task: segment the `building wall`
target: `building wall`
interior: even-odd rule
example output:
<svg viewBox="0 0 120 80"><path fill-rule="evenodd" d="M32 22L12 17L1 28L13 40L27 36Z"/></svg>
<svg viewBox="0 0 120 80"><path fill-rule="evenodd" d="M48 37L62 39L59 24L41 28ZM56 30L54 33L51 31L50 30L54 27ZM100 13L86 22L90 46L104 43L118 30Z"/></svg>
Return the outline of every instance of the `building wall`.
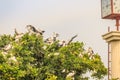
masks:
<svg viewBox="0 0 120 80"><path fill-rule="evenodd" d="M111 58L112 60L111 69L112 75L111 73L112 78L119 78L120 80L120 40L116 40L118 41L111 41Z"/></svg>

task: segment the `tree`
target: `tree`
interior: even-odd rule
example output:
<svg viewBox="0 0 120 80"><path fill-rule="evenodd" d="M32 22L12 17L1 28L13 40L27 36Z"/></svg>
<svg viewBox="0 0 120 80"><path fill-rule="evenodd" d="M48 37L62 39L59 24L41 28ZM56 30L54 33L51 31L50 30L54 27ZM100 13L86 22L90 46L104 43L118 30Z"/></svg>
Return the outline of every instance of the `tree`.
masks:
<svg viewBox="0 0 120 80"><path fill-rule="evenodd" d="M101 79L107 74L107 70L101 60L101 58L98 54L92 53L84 49L84 43L82 42L77 41L75 42L70 41L69 44L65 41L61 41L57 39L58 35L54 34L54 36L47 39L44 39L43 34L40 33L36 28L37 32L31 31L30 32L30 28L28 32L19 34L18 32L15 32L14 36L8 35L1 35L0 38L0 79L5 80L74 80L72 79L79 80L87 80L90 78L86 76L83 75L86 74L88 72L90 72L92 77L96 79ZM70 39L73 40L73 38Z"/></svg>

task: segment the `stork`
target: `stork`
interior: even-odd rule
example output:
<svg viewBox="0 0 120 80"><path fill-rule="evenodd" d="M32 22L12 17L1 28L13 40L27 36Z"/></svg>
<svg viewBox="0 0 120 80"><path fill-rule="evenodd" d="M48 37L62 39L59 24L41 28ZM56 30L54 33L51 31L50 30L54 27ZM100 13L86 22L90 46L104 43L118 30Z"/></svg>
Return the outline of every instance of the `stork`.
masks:
<svg viewBox="0 0 120 80"><path fill-rule="evenodd" d="M44 35L42 34L46 31L42 30L39 29L38 31L34 26L30 25L27 25L26 27L29 33L39 33L40 35Z"/></svg>

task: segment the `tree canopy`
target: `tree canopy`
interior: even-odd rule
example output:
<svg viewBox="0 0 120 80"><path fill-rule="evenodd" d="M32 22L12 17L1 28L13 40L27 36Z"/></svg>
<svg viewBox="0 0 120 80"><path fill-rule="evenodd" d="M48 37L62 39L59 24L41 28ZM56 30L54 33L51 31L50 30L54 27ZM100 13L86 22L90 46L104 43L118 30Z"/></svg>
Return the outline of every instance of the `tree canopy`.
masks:
<svg viewBox="0 0 120 80"><path fill-rule="evenodd" d="M101 62L101 58L97 53L93 53L95 52L89 50L85 50L84 47L85 46L83 42L77 41L73 42L73 38L72 36L71 41L62 41L58 39L57 40L58 34L54 33L55 34L51 37L46 39L44 39L44 34L43 36L44 31L37 30L37 29L32 26L32 28L30 25L27 27L28 31L24 33L18 33L15 29L15 33L13 36L4 34L0 36L0 79L3 80L87 80L90 78L86 75L85 74L89 72L90 73L92 78L97 79L102 79L107 74L107 70L102 61Z"/></svg>

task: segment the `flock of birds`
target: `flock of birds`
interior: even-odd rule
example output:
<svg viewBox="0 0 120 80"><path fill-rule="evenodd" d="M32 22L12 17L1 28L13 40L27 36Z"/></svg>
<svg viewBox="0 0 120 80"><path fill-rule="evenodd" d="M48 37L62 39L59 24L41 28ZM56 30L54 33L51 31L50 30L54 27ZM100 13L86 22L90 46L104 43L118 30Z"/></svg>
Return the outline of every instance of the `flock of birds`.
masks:
<svg viewBox="0 0 120 80"><path fill-rule="evenodd" d="M39 35L43 36L43 33L46 31L42 30L39 29L38 31L34 26L30 25L27 25L26 27L28 31L28 33L33 34L33 33ZM58 36L59 38L59 34L54 32L52 36L44 40L44 42L50 45L54 43L56 41L57 41ZM60 41L58 45L61 46L65 46L70 44L78 35L74 35L70 40L66 41L65 40L61 41ZM86 52L87 54L88 52L89 57L92 58L94 57L94 52L92 48L90 46Z"/></svg>
<svg viewBox="0 0 120 80"><path fill-rule="evenodd" d="M35 28L35 27L31 25L27 25L26 27L28 31L28 32L30 35L33 34L39 35L43 36L43 34L45 31L44 30L40 30L39 28L39 30ZM59 36L59 34L54 32L52 36L44 40L44 42L50 45L56 41L57 41L57 39ZM64 40L59 42L59 46L65 46L70 44L73 40L74 39L78 36L77 35L73 36L70 40L66 41L64 41ZM8 54L8 51L13 48L11 43L7 44L9 45L5 45L5 47L1 50L3 50L2 54L4 55ZM94 57L94 52L92 48L90 46L86 52L89 56L90 59L93 59ZM18 42L19 42L19 39L25 34L23 33L18 33L16 29L15 29L14 33L15 31L15 41ZM12 60L13 61L15 62L13 63L17 63L18 62L16 58L16 57L11 54L11 57L9 59L10 64ZM75 72L74 71L70 73L66 76L69 77L72 76L70 77L74 76ZM79 56L81 57L84 56L80 54ZM55 54L58 55L59 55L59 53ZM64 70L63 71L64 73Z"/></svg>
<svg viewBox="0 0 120 80"><path fill-rule="evenodd" d="M27 25L26 27L29 34L34 34L43 36L43 33L46 31L38 29L37 29L33 26L31 25ZM44 42L50 45L56 41L57 41L57 39L59 36L59 34L54 32L52 36L44 40ZM73 39L77 37L77 35L73 36L70 40L66 41L64 40L59 42L60 47L61 46L64 46L70 44L73 40ZM16 35L15 37L15 41L19 41L19 39L25 34L21 33L18 33L16 29L14 30L16 31L14 31Z"/></svg>
<svg viewBox="0 0 120 80"><path fill-rule="evenodd" d="M26 27L28 32L30 35L33 34L39 35L43 36L43 33L46 31L38 29L37 30L34 26L30 25L27 25ZM54 32L52 36L44 40L44 42L50 45L56 41L57 41L57 39L59 36L59 34ZM61 41L59 41L59 46L65 46L70 44L73 40L74 39L78 36L77 35L73 36L70 40L66 41L65 40ZM16 29L14 30L15 34L15 41L18 42L20 38L25 34L23 33L16 32L18 31ZM3 47L4 53L4 54L8 54L6 53L12 48L12 44L10 42L7 46L6 44L4 48ZM93 50L90 46L86 52L87 54L88 52L88 54L91 58L95 55L94 54ZM81 56L81 55L80 54L80 56Z"/></svg>

